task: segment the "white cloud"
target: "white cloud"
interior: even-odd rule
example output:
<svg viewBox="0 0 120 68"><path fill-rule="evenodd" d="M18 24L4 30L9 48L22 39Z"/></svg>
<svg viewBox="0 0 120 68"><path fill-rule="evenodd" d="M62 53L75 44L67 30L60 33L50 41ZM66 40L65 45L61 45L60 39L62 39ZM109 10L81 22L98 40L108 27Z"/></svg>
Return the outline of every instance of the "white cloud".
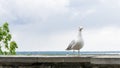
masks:
<svg viewBox="0 0 120 68"><path fill-rule="evenodd" d="M33 23L34 21L34 25L36 23L40 23L40 21L44 21L48 19L47 18L53 15L59 14L63 14L67 12L68 9L66 8L69 3L69 1L67 0L44 0L46 1L40 0L34 0L36 1L30 0L17 0L7 1L1 0L0 5L1 7L0 8L1 12L0 10L1 14L0 14L1 16L0 17L5 21L7 20L8 21L11 23L12 22L21 20L22 23L28 23L26 22ZM7 19L5 20L2 18L4 18L3 16L6 16ZM11 19L10 17L14 18L16 19Z"/></svg>
<svg viewBox="0 0 120 68"><path fill-rule="evenodd" d="M39 21L41 19L45 21L45 19L46 21L48 17L55 14L60 14L66 12L67 10L66 6L68 5L68 1L66 0L58 1L60 0L49 0L45 1L41 0L34 0L36 1L31 0L27 0L21 1L23 0L17 0L16 3L16 8L14 9L18 9L16 11L18 15L18 16L22 17L25 16L25 18L28 18Z"/></svg>
<svg viewBox="0 0 120 68"><path fill-rule="evenodd" d="M119 3L120 5L120 1L118 0L98 0L101 2L102 6L109 8L120 8Z"/></svg>
<svg viewBox="0 0 120 68"><path fill-rule="evenodd" d="M16 19L13 14L10 13L8 9L4 8L4 4L3 6L4 2L0 1L0 24L5 22L8 21L15 20Z"/></svg>
<svg viewBox="0 0 120 68"><path fill-rule="evenodd" d="M107 26L109 27L105 27L101 29L94 29L89 31L89 30L85 32L85 36L84 34L85 40L85 46L83 50L92 51L90 50L95 51L108 51L112 50L115 51L119 50L120 45L119 47L120 43L119 44L120 36L120 30L119 32L120 28L119 27Z"/></svg>

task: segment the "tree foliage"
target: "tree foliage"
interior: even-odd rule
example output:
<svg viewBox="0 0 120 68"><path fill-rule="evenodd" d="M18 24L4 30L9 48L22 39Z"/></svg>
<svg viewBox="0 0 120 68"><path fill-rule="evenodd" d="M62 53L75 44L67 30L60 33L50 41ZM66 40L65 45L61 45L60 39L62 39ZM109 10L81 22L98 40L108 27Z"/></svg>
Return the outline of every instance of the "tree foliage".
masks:
<svg viewBox="0 0 120 68"><path fill-rule="evenodd" d="M9 25L6 21L0 28L0 55L15 55L16 53L16 48L18 48L17 43L16 42L11 40L12 38L11 33L10 35Z"/></svg>

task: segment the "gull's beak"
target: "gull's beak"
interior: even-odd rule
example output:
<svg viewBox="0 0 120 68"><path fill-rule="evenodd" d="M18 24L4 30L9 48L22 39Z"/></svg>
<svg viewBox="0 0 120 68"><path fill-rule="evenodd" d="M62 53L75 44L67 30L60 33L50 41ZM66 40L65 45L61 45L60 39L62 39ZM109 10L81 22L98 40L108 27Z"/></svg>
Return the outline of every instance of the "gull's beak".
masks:
<svg viewBox="0 0 120 68"><path fill-rule="evenodd" d="M79 31L82 31L83 29L83 27L79 27Z"/></svg>

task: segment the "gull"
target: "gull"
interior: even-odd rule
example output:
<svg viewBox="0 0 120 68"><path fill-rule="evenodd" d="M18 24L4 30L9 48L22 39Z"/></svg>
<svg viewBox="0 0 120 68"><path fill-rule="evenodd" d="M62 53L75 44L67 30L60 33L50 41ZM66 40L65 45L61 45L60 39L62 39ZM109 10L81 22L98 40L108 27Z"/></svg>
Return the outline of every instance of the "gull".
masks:
<svg viewBox="0 0 120 68"><path fill-rule="evenodd" d="M78 34L77 38L71 41L71 42L66 49L67 50L74 50L72 51L77 50L78 50L78 55L80 51L79 50L83 47L84 43L82 37L81 31L83 30L83 27L79 27Z"/></svg>

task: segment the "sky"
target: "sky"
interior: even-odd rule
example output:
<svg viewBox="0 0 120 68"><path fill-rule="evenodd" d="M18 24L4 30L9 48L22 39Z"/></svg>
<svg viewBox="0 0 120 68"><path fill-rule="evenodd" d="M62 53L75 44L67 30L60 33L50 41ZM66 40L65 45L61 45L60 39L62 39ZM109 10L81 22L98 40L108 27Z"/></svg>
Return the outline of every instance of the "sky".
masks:
<svg viewBox="0 0 120 68"><path fill-rule="evenodd" d="M82 34L84 41L84 47L80 50L83 51L120 51L120 25L120 0L0 0L0 24L1 26L4 22L8 22L9 24L10 31L13 37L13 39L17 42L19 49L18 47L17 51L65 51L65 50L69 44L77 35L78 28L81 26L84 28Z"/></svg>

